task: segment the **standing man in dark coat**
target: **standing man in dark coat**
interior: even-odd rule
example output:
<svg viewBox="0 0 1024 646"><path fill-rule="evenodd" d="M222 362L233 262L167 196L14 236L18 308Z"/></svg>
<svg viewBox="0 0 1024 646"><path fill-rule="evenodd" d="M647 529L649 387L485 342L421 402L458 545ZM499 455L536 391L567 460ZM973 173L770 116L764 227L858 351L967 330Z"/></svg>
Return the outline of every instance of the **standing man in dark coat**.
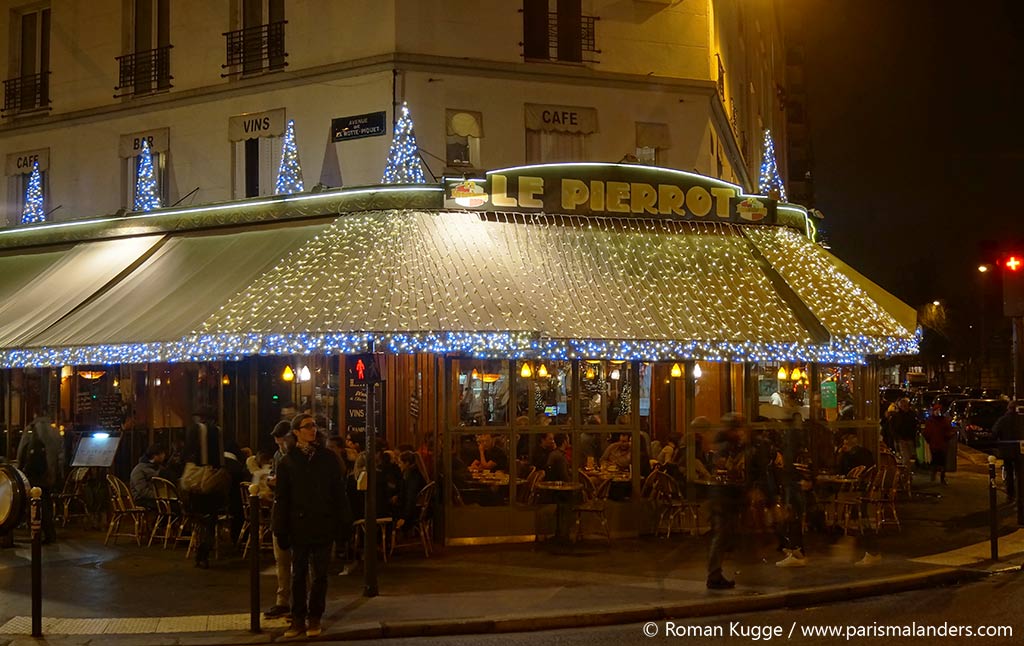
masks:
<svg viewBox="0 0 1024 646"><path fill-rule="evenodd" d="M916 413L911 408L909 399L905 397L899 400L896 412L890 417L889 424L890 435L896 444L893 448L902 458L903 462L908 468L912 468L916 460L916 442L919 423Z"/></svg>
<svg viewBox="0 0 1024 646"><path fill-rule="evenodd" d="M345 492L338 460L330 451L317 443L317 424L311 415L299 414L292 421L292 431L297 442L282 459L278 467L273 515L273 532L281 548L292 550L292 622L284 637L295 637L305 632L309 638L322 634L321 619L325 609L330 548L334 540L346 540L351 530L351 515L345 516ZM307 576L311 581L307 598Z"/></svg>
<svg viewBox="0 0 1024 646"><path fill-rule="evenodd" d="M1021 457L1018 441L1024 440L1024 401L1009 401L1007 412L994 423L993 430L993 435L999 442L999 452L1002 458L1005 471L1006 492L1009 500L1013 500L1017 493L1015 484L1017 465ZM1022 483L1016 483L1018 487Z"/></svg>

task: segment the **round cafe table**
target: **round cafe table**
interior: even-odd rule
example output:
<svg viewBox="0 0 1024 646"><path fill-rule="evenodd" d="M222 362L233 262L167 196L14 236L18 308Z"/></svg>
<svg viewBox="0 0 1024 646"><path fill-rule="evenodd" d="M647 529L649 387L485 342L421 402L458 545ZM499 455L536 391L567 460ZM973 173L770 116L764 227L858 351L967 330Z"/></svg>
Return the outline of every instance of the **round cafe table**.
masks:
<svg viewBox="0 0 1024 646"><path fill-rule="evenodd" d="M552 492L556 501L556 527L554 539L559 542L568 543L569 539L568 531L569 527L567 516L569 515L575 492L581 491L583 487L580 483L557 481L541 481L536 484L537 489Z"/></svg>

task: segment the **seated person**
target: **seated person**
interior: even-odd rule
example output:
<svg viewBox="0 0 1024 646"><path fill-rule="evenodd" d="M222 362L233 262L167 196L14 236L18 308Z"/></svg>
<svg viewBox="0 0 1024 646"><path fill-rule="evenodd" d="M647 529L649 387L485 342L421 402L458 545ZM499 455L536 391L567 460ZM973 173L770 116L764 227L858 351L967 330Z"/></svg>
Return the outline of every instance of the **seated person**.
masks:
<svg viewBox="0 0 1024 646"><path fill-rule="evenodd" d="M155 443L148 448L130 474L130 487L133 498L136 504L150 510L156 510L156 492L152 481L153 477L162 477L162 469L167 457L167 450L161 443Z"/></svg>
<svg viewBox="0 0 1024 646"><path fill-rule="evenodd" d="M858 466L870 467L875 464L875 460L871 453L859 444L859 436L855 433L849 433L843 437L843 442L838 461L838 469L840 474L847 474L854 468Z"/></svg>
<svg viewBox="0 0 1024 646"><path fill-rule="evenodd" d="M601 463L602 467L614 466L620 470L629 470L632 464L631 434L627 433L620 433L618 436L618 441L611 443L607 448L601 458Z"/></svg>
<svg viewBox="0 0 1024 646"><path fill-rule="evenodd" d="M258 494L262 502L270 504L273 500L273 491L270 486L269 480L271 473L273 458L269 451L265 449L260 449L257 453L246 460L246 466L250 476L250 482L259 488Z"/></svg>
<svg viewBox="0 0 1024 646"><path fill-rule="evenodd" d="M494 437L490 434L479 434L477 438L478 457L471 463L471 467L496 471L507 471L509 466L509 460L507 452L503 449L495 444Z"/></svg>
<svg viewBox="0 0 1024 646"><path fill-rule="evenodd" d="M399 460L402 476L401 487L397 495L392 500L392 504L395 511L395 530L413 526L419 519L419 510L417 506L417 501L419 493L427 483L418 463L416 454L408 450L400 455Z"/></svg>
<svg viewBox="0 0 1024 646"><path fill-rule="evenodd" d="M554 447L547 455L546 463L544 468L545 472L545 479L548 481L569 481L571 461L569 435L565 433L558 433L553 436L552 440Z"/></svg>
<svg viewBox="0 0 1024 646"><path fill-rule="evenodd" d="M548 456L555 447L554 435L550 432L539 436L537 444L532 450L529 464L539 470L546 469L548 461Z"/></svg>
<svg viewBox="0 0 1024 646"><path fill-rule="evenodd" d="M682 433L674 432L669 434L664 445L661 448L656 458L659 464L664 465L672 461L676 451L681 442Z"/></svg>

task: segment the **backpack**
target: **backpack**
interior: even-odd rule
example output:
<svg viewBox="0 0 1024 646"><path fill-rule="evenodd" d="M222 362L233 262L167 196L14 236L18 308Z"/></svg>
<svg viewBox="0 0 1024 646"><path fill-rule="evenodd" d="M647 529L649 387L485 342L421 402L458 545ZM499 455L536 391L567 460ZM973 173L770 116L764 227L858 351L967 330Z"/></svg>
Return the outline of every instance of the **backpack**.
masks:
<svg viewBox="0 0 1024 646"><path fill-rule="evenodd" d="M33 483L46 477L48 469L47 449L45 444L34 431L32 432L29 441L26 452L25 460L22 470L25 474Z"/></svg>

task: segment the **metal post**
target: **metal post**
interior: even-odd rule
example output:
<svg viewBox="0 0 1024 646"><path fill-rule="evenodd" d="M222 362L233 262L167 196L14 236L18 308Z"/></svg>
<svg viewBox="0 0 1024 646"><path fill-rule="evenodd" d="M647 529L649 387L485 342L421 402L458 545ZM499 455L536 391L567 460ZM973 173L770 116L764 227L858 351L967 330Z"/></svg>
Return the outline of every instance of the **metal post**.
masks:
<svg viewBox="0 0 1024 646"><path fill-rule="evenodd" d="M998 560L998 527L997 494L995 469L996 457L990 455L988 459L989 483L989 505L990 527L990 542L991 560Z"/></svg>
<svg viewBox="0 0 1024 646"><path fill-rule="evenodd" d="M260 502L258 485L252 483L249 487L249 530L248 543L250 555L250 633L261 633L260 614L260 538L262 531L260 520Z"/></svg>
<svg viewBox="0 0 1024 646"><path fill-rule="evenodd" d="M31 498L30 517L31 539L31 593L32 629L31 636L36 637L42 637L42 593L41 570L41 545L42 541L41 530L41 502L42 490L38 487L33 487L30 492Z"/></svg>
<svg viewBox="0 0 1024 646"><path fill-rule="evenodd" d="M364 586L364 597L374 597L378 595L376 542L378 529L376 519L377 504L376 495L376 420L375 412L376 406L376 383L369 383L365 386L367 390L366 405L366 451L367 487L365 500Z"/></svg>

